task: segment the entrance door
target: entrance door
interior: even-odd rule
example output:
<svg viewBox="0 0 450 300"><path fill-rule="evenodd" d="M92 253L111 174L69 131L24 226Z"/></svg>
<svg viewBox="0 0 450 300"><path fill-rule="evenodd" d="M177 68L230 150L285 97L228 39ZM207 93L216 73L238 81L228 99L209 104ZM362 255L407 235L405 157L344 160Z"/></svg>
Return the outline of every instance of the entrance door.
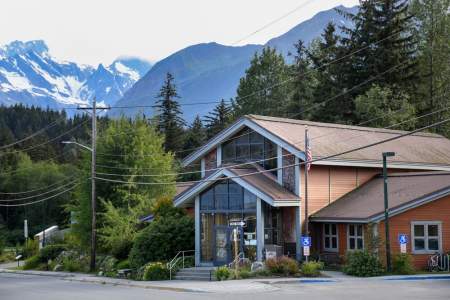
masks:
<svg viewBox="0 0 450 300"><path fill-rule="evenodd" d="M230 263L231 252L230 231L230 226L216 225L215 228L215 234L213 252L214 250L214 265L218 266Z"/></svg>

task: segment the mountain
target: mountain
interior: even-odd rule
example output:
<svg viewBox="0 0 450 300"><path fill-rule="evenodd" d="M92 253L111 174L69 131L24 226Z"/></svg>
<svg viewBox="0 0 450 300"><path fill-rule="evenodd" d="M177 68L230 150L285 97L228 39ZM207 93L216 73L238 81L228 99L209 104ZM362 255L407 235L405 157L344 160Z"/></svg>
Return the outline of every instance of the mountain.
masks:
<svg viewBox="0 0 450 300"><path fill-rule="evenodd" d="M166 73L171 72L174 76L180 98L185 119L190 121L198 114L202 116L211 111L215 104L199 105L189 105L189 103L218 101L223 98L227 100L235 96L240 77L244 76L253 55L265 46L275 47L279 51L290 61L288 54L294 50L293 45L300 39L307 43L320 36L328 22L332 22L339 26L344 24L349 25L347 20L338 13L334 8L317 14L310 19L302 22L281 36L271 39L264 45L250 45L235 47L212 43L198 44L183 49L156 63L145 76L144 76L131 88L125 94L117 103L117 106L149 106L154 105L156 96L163 82ZM115 116L123 115L132 116L139 112L143 112L149 115L155 113L155 109L132 108L111 110L110 115ZM340 6L337 8L356 13L358 6L347 8Z"/></svg>
<svg viewBox="0 0 450 300"><path fill-rule="evenodd" d="M100 103L113 104L123 96L125 92L147 72L151 67L149 63L141 59L126 57L117 59L109 66L105 67L100 64L97 68L85 65L79 65L73 62L60 61L51 56L48 48L44 41L39 40L25 42L15 41L0 48L0 104L7 105L18 103L59 109L69 106L85 104L95 96Z"/></svg>

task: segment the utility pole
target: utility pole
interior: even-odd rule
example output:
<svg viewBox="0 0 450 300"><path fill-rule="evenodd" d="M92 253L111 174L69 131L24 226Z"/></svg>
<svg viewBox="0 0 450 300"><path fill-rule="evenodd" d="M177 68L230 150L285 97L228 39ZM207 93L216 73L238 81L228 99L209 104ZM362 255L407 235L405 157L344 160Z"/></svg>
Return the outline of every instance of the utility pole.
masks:
<svg viewBox="0 0 450 300"><path fill-rule="evenodd" d="M305 126L305 160L306 164L304 165L305 175L305 208L304 206L305 214L305 232L306 236L310 236L309 233L309 228L308 207L308 183L309 161L309 157L307 153L309 153L309 143L308 128L309 127ZM308 262L308 256L305 257L306 262Z"/></svg>
<svg viewBox="0 0 450 300"><path fill-rule="evenodd" d="M95 96L91 107L83 107L77 108L83 110L91 110L92 133L91 142L91 205L91 247L90 270L92 272L94 272L96 268L96 185L95 181L96 171L96 150L97 128L97 106ZM102 107L101 109L110 109Z"/></svg>
<svg viewBox="0 0 450 300"><path fill-rule="evenodd" d="M389 222L389 212L388 191L388 187L387 164L387 157L391 157L395 156L395 152L384 152L382 153L383 161L383 170L384 192L384 205L385 227L385 235L386 257L386 263L387 271L390 272L391 270L391 264L390 245Z"/></svg>

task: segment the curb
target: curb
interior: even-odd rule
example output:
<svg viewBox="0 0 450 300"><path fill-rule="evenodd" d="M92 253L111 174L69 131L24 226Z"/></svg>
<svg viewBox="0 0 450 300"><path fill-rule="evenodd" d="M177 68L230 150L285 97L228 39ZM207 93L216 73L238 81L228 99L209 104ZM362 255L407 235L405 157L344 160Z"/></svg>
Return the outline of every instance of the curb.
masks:
<svg viewBox="0 0 450 300"><path fill-rule="evenodd" d="M52 272L48 272L42 271L44 272L32 271L14 270L4 269L0 269L0 273L15 274L25 275L40 276L54 277L61 278L74 277L77 275L73 274L61 273Z"/></svg>
<svg viewBox="0 0 450 300"><path fill-rule="evenodd" d="M450 274L448 275L420 275L406 276L402 276L387 278L383 278L383 280L392 281L412 281L431 280L450 280Z"/></svg>

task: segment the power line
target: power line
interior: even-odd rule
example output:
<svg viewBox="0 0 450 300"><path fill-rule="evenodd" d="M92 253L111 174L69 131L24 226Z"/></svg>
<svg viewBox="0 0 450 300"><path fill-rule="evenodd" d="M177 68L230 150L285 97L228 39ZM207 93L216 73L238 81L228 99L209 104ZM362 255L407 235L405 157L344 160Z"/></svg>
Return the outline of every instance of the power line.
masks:
<svg viewBox="0 0 450 300"><path fill-rule="evenodd" d="M59 190L68 186L74 183L80 181L78 180L74 180L72 181L67 183L56 188L42 193L37 195L33 195L25 197L13 199L0 199L0 202L10 202L21 201L31 199L45 195Z"/></svg>
<svg viewBox="0 0 450 300"><path fill-rule="evenodd" d="M63 179L45 187L38 188L30 190L18 192L0 192L1 195L17 195L30 193L47 189L57 185L60 183L65 181L69 179L73 179L74 178L67 177Z"/></svg>
<svg viewBox="0 0 450 300"><path fill-rule="evenodd" d="M176 176L194 174L201 173L202 171L190 171L174 173L158 174L121 174L113 173L97 172L96 174L107 176L137 177L153 177L172 176ZM278 158L275 155L274 157L247 162L230 165L221 167L213 168L205 170L207 172L238 167L241 166L245 166L251 163L260 163ZM450 106L445 108L419 116L411 118L395 124L393 124L381 129L389 129L400 125L409 122L432 115L441 112L450 108ZM311 138L311 141L319 139L336 133L331 132L326 134L325 134ZM354 136L340 142L342 143L363 135L363 134ZM282 157L292 156L295 154L289 153L287 154L283 154ZM126 169L137 170L141 171L145 169L128 168L124 168ZM296 145L305 142L302 140L292 144ZM369 120L353 126L357 126L372 120ZM382 117L393 114L390 112L385 114ZM121 169L123 168L117 167L110 167L112 168ZM380 117L371 119L374 120L379 119Z"/></svg>
<svg viewBox="0 0 450 300"><path fill-rule="evenodd" d="M367 148L375 146L398 139L407 136L417 133L430 128L435 127L450 121L450 118L448 118L420 128L413 131L408 132L389 138L369 144L355 148L335 154L310 160L310 161L298 163L260 171L248 173L243 175L231 176L226 178L208 179L194 181L178 182L131 182L120 180L109 179L101 177L95 177L96 179L109 182L121 183L130 185L134 184L141 185L170 185L174 184L187 185L195 184L205 182L217 181L229 179L245 177L258 174L276 171L278 170L296 166L300 166L309 163L313 163L319 161L325 160L339 156L354 152Z"/></svg>
<svg viewBox="0 0 450 300"><path fill-rule="evenodd" d="M7 145L1 146L0 145L0 150L6 149L21 143L34 137L38 135L55 126L62 119L57 119L59 120L56 120L50 124L39 130L26 137L14 142Z"/></svg>
<svg viewBox="0 0 450 300"><path fill-rule="evenodd" d="M43 199L38 200L26 203L16 204L0 204L0 207L18 207L32 205L38 203L54 198L70 191L77 187L77 186L81 184L82 183L78 183L76 184L70 188L67 189L54 195L47 197Z"/></svg>

